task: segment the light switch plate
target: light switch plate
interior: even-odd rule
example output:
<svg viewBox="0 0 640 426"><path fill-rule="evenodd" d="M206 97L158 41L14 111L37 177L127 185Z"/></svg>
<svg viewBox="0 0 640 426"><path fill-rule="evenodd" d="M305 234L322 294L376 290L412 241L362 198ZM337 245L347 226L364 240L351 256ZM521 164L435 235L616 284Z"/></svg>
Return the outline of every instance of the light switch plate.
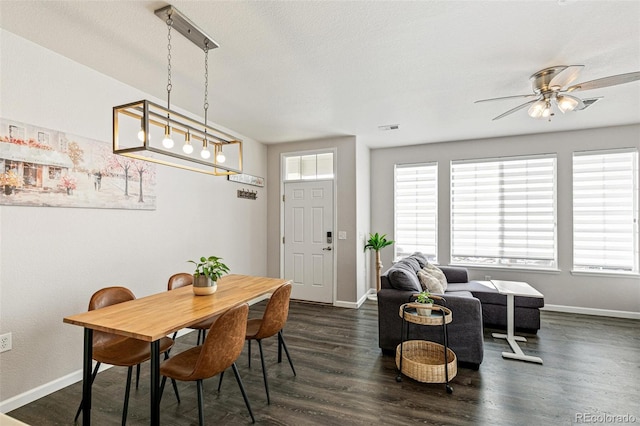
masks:
<svg viewBox="0 0 640 426"><path fill-rule="evenodd" d="M346 231L339 231L338 234L338 239L341 240L345 240L347 239L347 235Z"/></svg>

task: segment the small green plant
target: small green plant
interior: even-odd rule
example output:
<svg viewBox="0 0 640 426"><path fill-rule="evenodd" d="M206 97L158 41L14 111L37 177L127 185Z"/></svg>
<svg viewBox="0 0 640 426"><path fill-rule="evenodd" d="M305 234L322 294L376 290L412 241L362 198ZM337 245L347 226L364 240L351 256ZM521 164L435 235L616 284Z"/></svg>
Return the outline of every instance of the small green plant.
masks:
<svg viewBox="0 0 640 426"><path fill-rule="evenodd" d="M195 264L196 268L194 272L194 276L205 275L213 281L216 281L224 274L229 272L229 268L225 264L221 262L222 258L214 256L207 257L201 257L199 262L191 260L187 261L194 264Z"/></svg>
<svg viewBox="0 0 640 426"><path fill-rule="evenodd" d="M431 296L429 292L425 290L418 294L416 301L416 302L425 304L434 303L434 300L429 297Z"/></svg>
<svg viewBox="0 0 640 426"><path fill-rule="evenodd" d="M369 239L364 247L364 250L371 249L377 252L383 248L390 245L394 243L394 241L390 241L386 239L386 234L380 235L377 233L371 234Z"/></svg>

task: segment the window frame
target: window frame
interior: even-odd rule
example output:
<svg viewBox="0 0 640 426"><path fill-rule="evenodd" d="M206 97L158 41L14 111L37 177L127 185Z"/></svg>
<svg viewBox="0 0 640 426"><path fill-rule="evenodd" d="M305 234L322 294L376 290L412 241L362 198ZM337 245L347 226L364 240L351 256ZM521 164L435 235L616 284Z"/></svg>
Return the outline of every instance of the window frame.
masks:
<svg viewBox="0 0 640 426"><path fill-rule="evenodd" d="M572 250L571 273L575 275L624 276L640 276L640 230L639 226L640 180L640 154L638 148L620 148L618 149L608 149L577 151L573 152L571 158L572 200L572 225L571 244ZM631 170L625 170L624 173L631 173L630 192L632 199L630 204L632 219L630 230L632 235L631 248L631 260L633 264L629 270L610 268L606 264L576 265L576 250L589 250L582 246L576 247L576 161L576 157L618 155L618 154L632 154L631 163ZM607 185L604 180L591 182L592 185ZM621 233L626 235L629 229ZM577 179L584 183L585 179ZM603 258L608 257L603 254ZM606 220L603 216L602 221Z"/></svg>
<svg viewBox="0 0 640 426"><path fill-rule="evenodd" d="M438 206L439 202L438 191L438 179L439 165L437 161L429 162L394 164L394 196L393 200L394 210L394 259L398 259L409 255L416 251L420 251L427 256L428 260L433 263L438 263ZM416 242L415 249L410 252L405 252L399 253L397 249L405 243L399 239L400 232L398 226L398 169L407 168L413 168L417 168L422 167L435 169L430 171L433 175L435 179L432 179L433 185L426 190L432 191L435 202L435 207L430 211L433 211L433 220L432 218L434 236L433 241L434 253L430 253L429 250L425 250L429 245L422 246Z"/></svg>
<svg viewBox="0 0 640 426"><path fill-rule="evenodd" d="M558 204L557 200L558 190L557 172L558 168L558 153L543 153L541 154L457 160L450 161L450 235L450 264L477 268L481 268L535 271L558 271L558 230L557 226L558 210ZM463 187L456 188L456 179L460 179L461 171L456 177L456 166L473 165L477 168L483 164L493 163L497 169L499 178L489 176L488 179L497 180L498 190L489 194L497 199L499 207L496 213L487 213L498 217L499 221L492 224L502 234L494 248L499 254L481 256L479 252L466 254L455 250L461 246L460 239L456 242L456 234L460 232L457 222L461 214L455 215L460 209L461 200L456 206L456 199L461 197L454 193ZM534 216L533 207L529 206L528 197L523 198L526 209L524 213L525 221L519 222L526 231L519 230L525 233L534 232L542 235L532 239L551 245L552 249L546 248L547 252L553 251L540 258L521 256L515 256L511 252L504 253L505 249L513 251L513 236L506 237L507 229L505 217L519 216L508 212L507 197L509 182L504 180L503 170L519 162L530 160L551 160L547 167L552 167L552 172L538 175L550 182L547 192L551 190L551 196L543 199L550 204L550 212L545 213L552 216L552 223L541 222L547 226L539 230L529 228L534 221L528 217ZM478 250L482 225L478 225L479 221L474 219L472 251ZM523 251L536 251L536 246L527 239ZM524 185L529 185L529 174L525 166L522 180ZM479 190L482 185L471 186L473 196L477 199ZM477 175L483 172L475 171L474 179L477 183ZM476 212L472 212L474 218L479 217ZM528 186L523 192L529 193ZM549 232L553 234L551 238L547 236ZM474 204L474 209L479 208Z"/></svg>

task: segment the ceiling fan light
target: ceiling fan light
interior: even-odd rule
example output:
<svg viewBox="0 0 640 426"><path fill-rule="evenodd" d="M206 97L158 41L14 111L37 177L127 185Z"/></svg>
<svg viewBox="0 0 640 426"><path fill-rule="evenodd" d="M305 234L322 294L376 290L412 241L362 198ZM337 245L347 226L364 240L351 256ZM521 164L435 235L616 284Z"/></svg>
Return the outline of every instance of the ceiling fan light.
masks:
<svg viewBox="0 0 640 426"><path fill-rule="evenodd" d="M546 107L546 102L543 100L538 100L538 101L532 104L528 111L528 115L533 118L541 118Z"/></svg>
<svg viewBox="0 0 640 426"><path fill-rule="evenodd" d="M565 113L569 111L573 111L577 106L578 105L578 101L574 98L569 96L558 96L557 99L558 108L559 108L561 112Z"/></svg>

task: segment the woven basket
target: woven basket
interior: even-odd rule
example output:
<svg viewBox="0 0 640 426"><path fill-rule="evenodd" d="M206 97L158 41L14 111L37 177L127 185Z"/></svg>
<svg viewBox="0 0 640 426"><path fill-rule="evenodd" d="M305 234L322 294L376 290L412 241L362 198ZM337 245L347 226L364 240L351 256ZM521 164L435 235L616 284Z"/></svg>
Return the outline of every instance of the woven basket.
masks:
<svg viewBox="0 0 640 426"><path fill-rule="evenodd" d="M403 343L403 354L402 369L401 373L420 382L427 383L446 383L444 363L444 346L434 342L419 340L411 340ZM447 348L447 360L448 378L450 382L457 374L457 359L455 354L451 349ZM396 365L399 370L400 367L401 345L398 345L396 351Z"/></svg>

